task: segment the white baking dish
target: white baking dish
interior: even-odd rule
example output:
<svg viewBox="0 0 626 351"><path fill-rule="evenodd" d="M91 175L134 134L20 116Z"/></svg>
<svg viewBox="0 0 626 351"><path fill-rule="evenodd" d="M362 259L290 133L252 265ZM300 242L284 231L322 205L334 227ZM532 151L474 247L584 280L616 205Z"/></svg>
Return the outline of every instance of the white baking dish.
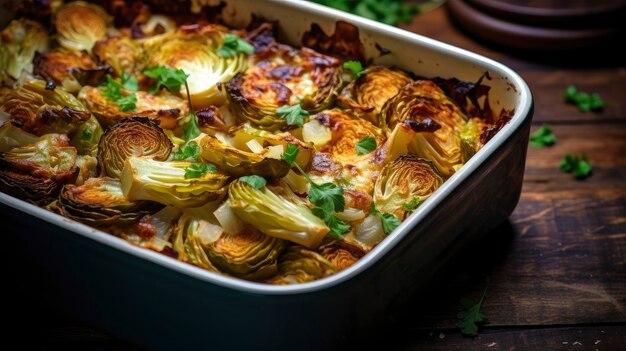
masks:
<svg viewBox="0 0 626 351"><path fill-rule="evenodd" d="M521 189L532 109L532 96L525 82L514 72L501 64L476 54L396 28L304 1L229 0L223 14L228 25L245 27L253 13L280 22L280 40L296 45L312 23L318 23L328 34L332 33L336 20L341 19L357 26L368 57L374 58L375 63L397 66L424 77L455 77L462 80L475 81L487 71L491 79L482 83L491 86L490 101L495 112L504 109L514 111L511 121L409 218L371 252L345 271L314 282L288 286L271 286L222 276L134 246L122 240L4 194L0 192L0 210L3 218L19 221L21 230L10 239L20 241L27 259L36 265L45 281L46 291L69 312L114 334L149 348L161 349L184 348L200 345L208 349L247 349L265 347L292 349L312 348L317 349L336 346L382 321L388 310L415 291L462 243L476 238L507 218L516 206ZM376 42L390 50L391 54L379 58Z"/></svg>

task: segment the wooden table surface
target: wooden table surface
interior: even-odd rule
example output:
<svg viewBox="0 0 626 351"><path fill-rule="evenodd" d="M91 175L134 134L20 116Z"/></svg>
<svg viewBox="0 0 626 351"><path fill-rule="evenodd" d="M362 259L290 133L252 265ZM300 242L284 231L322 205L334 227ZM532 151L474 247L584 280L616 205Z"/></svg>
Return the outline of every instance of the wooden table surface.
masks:
<svg viewBox="0 0 626 351"><path fill-rule="evenodd" d="M414 350L626 350L626 70L623 58L615 58L615 51L597 52L585 63L579 54L564 55L548 64L546 55L520 57L479 43L451 24L444 8L440 8L416 17L407 29L490 57L516 70L529 84L536 100L533 130L544 123L550 124L558 140L553 147L542 149L529 148L523 191L519 205L508 222L497 228L483 240L465 249L461 257L445 267L424 295L416 297L414 305L406 306L404 313L379 349ZM8 329L14 340L20 332L19 340L31 349L134 350L135 346L111 337L80 322L69 319L58 312L24 307L28 314L27 321ZM463 337L455 326L461 298L478 299L486 283L488 287L482 312L491 320L475 339ZM602 113L582 113L574 106L563 102L563 91L570 83L585 91L599 93L607 104ZM579 154L586 152L593 166L593 176L581 182L559 169L559 161L567 153Z"/></svg>

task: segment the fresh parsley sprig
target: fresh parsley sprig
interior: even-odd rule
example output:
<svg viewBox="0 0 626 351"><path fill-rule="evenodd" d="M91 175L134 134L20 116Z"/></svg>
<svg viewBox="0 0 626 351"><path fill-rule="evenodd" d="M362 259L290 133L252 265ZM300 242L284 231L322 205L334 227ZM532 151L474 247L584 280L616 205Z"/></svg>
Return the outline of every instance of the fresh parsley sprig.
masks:
<svg viewBox="0 0 626 351"><path fill-rule="evenodd" d="M299 103L294 105L284 105L276 109L276 114L282 118L286 119L288 125L296 125L299 127L303 127L305 119L310 116L309 112L302 108L301 104Z"/></svg>
<svg viewBox="0 0 626 351"><path fill-rule="evenodd" d="M257 190L265 186L267 183L266 179L260 176L256 175L252 175L248 176L243 176L238 179L248 184Z"/></svg>
<svg viewBox="0 0 626 351"><path fill-rule="evenodd" d="M366 72L360 61L352 60L351 61L347 61L343 63L343 68L348 70L352 72L356 77L359 77Z"/></svg>
<svg viewBox="0 0 626 351"><path fill-rule="evenodd" d="M183 147L182 147L171 155L171 159L175 161L182 160L191 161L195 161L199 160L200 156L200 146L194 141L188 143Z"/></svg>
<svg viewBox="0 0 626 351"><path fill-rule="evenodd" d="M248 54L254 54L255 50L253 46L249 43L243 39L235 35L231 34L225 34L222 46L217 51L218 56L225 58L235 56L238 52L242 52Z"/></svg>
<svg viewBox="0 0 626 351"><path fill-rule="evenodd" d="M136 106L137 98L135 93L126 96L122 94L122 86L126 89L126 85L132 87L132 83L133 82L129 83L130 77L122 75L122 83L118 82L109 75L107 75L107 81L99 86L99 88L102 92L106 99L113 101L117 104L121 111L125 112L132 111L136 111ZM126 90L132 90L131 88Z"/></svg>
<svg viewBox="0 0 626 351"><path fill-rule="evenodd" d="M422 202L422 201L421 197L417 196L414 196L410 201L406 203L402 206L405 211L410 212L415 210Z"/></svg>
<svg viewBox="0 0 626 351"><path fill-rule="evenodd" d="M586 154L580 156L576 156L571 154L566 154L560 163L560 168L564 171L569 173L573 173L575 178L580 179L584 179L590 176L592 171L592 167Z"/></svg>
<svg viewBox="0 0 626 351"><path fill-rule="evenodd" d="M585 112L592 111L601 111L604 107L604 103L598 94L595 93L591 94L583 92L577 90L575 86L569 85L564 92L564 96L566 101L577 105L580 111Z"/></svg>
<svg viewBox="0 0 626 351"><path fill-rule="evenodd" d="M311 211L316 216L323 219L325 223L330 229L329 235L338 240L343 239L343 234L349 230L350 226L338 217L334 215L334 212L342 212L345 208L345 201L343 188L333 183L324 183L319 185L314 182L308 175L295 161L299 152L298 146L294 144L288 144L285 151L280 157L290 165L296 168L306 179L310 185L310 189L308 195L309 200L316 206Z"/></svg>
<svg viewBox="0 0 626 351"><path fill-rule="evenodd" d="M373 136L367 136L360 140L359 140L355 146L357 153L357 155L363 155L371 152L376 149L377 145L376 140Z"/></svg>
<svg viewBox="0 0 626 351"><path fill-rule="evenodd" d="M556 141L556 138L551 129L548 125L544 124L537 130L530 135L530 145L536 148L540 148L553 145Z"/></svg>
<svg viewBox="0 0 626 351"><path fill-rule="evenodd" d="M478 303L474 304L473 305L471 301L464 299L461 300L461 304L467 310L457 313L458 321L457 325L460 329L462 334L473 337L478 335L478 325L484 324L488 322L487 317L480 312L486 294L487 288L487 284L484 289L481 297Z"/></svg>
<svg viewBox="0 0 626 351"><path fill-rule="evenodd" d="M150 77L156 80L155 84L149 89L150 94L158 91L162 88L165 88L173 92L180 92L183 85L185 86L189 109L188 119L184 127L184 135L186 143L202 134L196 116L193 111L187 79L190 76L181 69L174 69L163 66L157 66L152 68L148 69L143 72L146 76Z"/></svg>
<svg viewBox="0 0 626 351"><path fill-rule="evenodd" d="M208 173L214 173L217 171L217 167L213 164L201 163L192 163L189 167L185 168L185 176L184 174L185 179L199 178L202 177Z"/></svg>
<svg viewBox="0 0 626 351"><path fill-rule="evenodd" d="M372 202L369 209L371 214L378 216L381 220L383 228L384 233L387 234L391 233L394 230L402 223L396 216L390 213L384 213L380 211L376 208L376 203Z"/></svg>

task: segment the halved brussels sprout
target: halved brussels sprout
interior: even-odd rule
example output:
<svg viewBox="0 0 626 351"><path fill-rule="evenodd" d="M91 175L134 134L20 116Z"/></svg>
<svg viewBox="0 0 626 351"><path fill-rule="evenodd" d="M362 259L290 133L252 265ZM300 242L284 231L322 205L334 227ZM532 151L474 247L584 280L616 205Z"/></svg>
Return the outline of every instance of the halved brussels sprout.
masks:
<svg viewBox="0 0 626 351"><path fill-rule="evenodd" d="M288 128L287 122L284 118L277 116L276 109L285 105L294 105L300 103L302 108L311 113L316 113L328 107L334 102L336 89L341 86L340 69L340 62L335 58L323 55L307 48L295 49L286 45L278 45L273 47L271 54L265 53L253 59L254 65L243 73L236 76L224 85L229 100L240 121L248 121L258 128L274 131Z"/></svg>
<svg viewBox="0 0 626 351"><path fill-rule="evenodd" d="M346 86L338 97L338 102L339 106L350 109L378 127L379 121L378 117L385 102L397 94L400 89L413 81L407 74L402 71L388 68L383 66L371 66L360 76Z"/></svg>
<svg viewBox="0 0 626 351"><path fill-rule="evenodd" d="M365 249L356 243L345 240L341 240L339 241L335 241L323 246L320 250L320 254L336 267L338 271L344 270L352 265L367 253Z"/></svg>
<svg viewBox="0 0 626 351"><path fill-rule="evenodd" d="M71 134L80 126L80 122L88 120L91 116L89 112L74 96L60 88L50 90L46 89L46 82L39 80L25 82L21 88L13 90L7 97L0 109L10 115L11 121L24 130L40 136L49 133Z"/></svg>
<svg viewBox="0 0 626 351"><path fill-rule="evenodd" d="M183 213L179 219L176 228L172 241L173 247L179 254L179 259L213 272L220 272L209 259L203 248L203 242L207 239L212 240L223 232L220 227L206 220L200 219L188 214Z"/></svg>
<svg viewBox="0 0 626 351"><path fill-rule="evenodd" d="M312 248L318 247L329 230L322 220L314 215L307 206L295 204L282 197L277 195L267 187L256 189L244 182L237 180L229 185L229 202L232 209L238 217L251 224L267 235L287 240Z"/></svg>
<svg viewBox="0 0 626 351"><path fill-rule="evenodd" d="M213 105L196 111L196 115L198 122L199 127L204 134L214 135L219 132L227 132L228 126L227 128L226 123L222 115L221 109Z"/></svg>
<svg viewBox="0 0 626 351"><path fill-rule="evenodd" d="M132 33L134 38L142 38L158 36L174 32L177 27L176 22L171 18L167 16L155 14L151 14L148 16L142 17L140 13L140 16L134 19L133 24Z"/></svg>
<svg viewBox="0 0 626 351"><path fill-rule="evenodd" d="M481 137L483 131L492 126L483 119L479 118L474 118L470 118L464 128L460 131L459 135L461 140L461 146L464 157L467 160L473 156L477 151L481 149L483 145L483 141Z"/></svg>
<svg viewBox="0 0 626 351"><path fill-rule="evenodd" d="M159 161L163 161L167 160L171 152L173 146L170 140L156 122L148 118L140 117L132 117L123 120L107 129L100 139L98 147L98 159L101 170L108 176L119 178L123 168L127 159L133 156L139 156L152 159Z"/></svg>
<svg viewBox="0 0 626 351"><path fill-rule="evenodd" d="M356 146L359 141L367 137L372 137L375 141L375 147L382 145L386 139L382 130L376 127L371 123L357 117L348 110L333 109L319 113L313 117L331 130L332 139L318 150L321 152L331 153L335 159L341 161L347 161L353 159L357 154Z"/></svg>
<svg viewBox="0 0 626 351"><path fill-rule="evenodd" d="M107 28L111 20L109 15L104 9L97 5L81 1L75 1L63 5L56 14L55 25L57 32L57 41L64 48L75 51L90 51L96 42L107 36Z"/></svg>
<svg viewBox="0 0 626 351"><path fill-rule="evenodd" d="M86 155L79 155L77 158L76 164L79 169L79 173L75 182L75 185L82 185L87 179L99 176L97 170L98 172L97 166L98 164L96 156Z"/></svg>
<svg viewBox="0 0 626 351"><path fill-rule="evenodd" d="M0 190L16 197L27 200L40 205L48 204L56 198L63 184L75 182L80 170L76 167L77 153L75 148L70 147L66 135L49 134L40 138L33 144L13 148L9 151L0 153Z"/></svg>
<svg viewBox="0 0 626 351"><path fill-rule="evenodd" d="M278 274L264 282L277 285L284 285L309 282L334 274L339 270L329 261L321 255L315 252L296 245L290 245L287 249L279 258Z"/></svg>
<svg viewBox="0 0 626 351"><path fill-rule="evenodd" d="M185 178L186 170L194 163L183 161L160 162L144 157L130 157L126 161L120 178L124 194L131 200L149 200L181 208L190 207L197 207L222 198L226 191L228 176L217 172L213 173L209 172L197 178Z"/></svg>
<svg viewBox="0 0 626 351"><path fill-rule="evenodd" d="M250 143L254 143L264 148L257 153L263 156L273 157L269 153L271 147L281 146L282 148L278 147L279 152L277 157L280 158L280 155L287 146L289 144L297 145L300 150L295 161L302 169L307 169L312 159L314 149L311 145L303 142L295 137L289 132L273 133L252 127L247 122L239 127L230 131L233 136L230 140L233 146L241 150L250 149Z"/></svg>
<svg viewBox="0 0 626 351"><path fill-rule="evenodd" d="M164 90L157 94L150 94L144 91L138 91L134 93L137 99L135 103L136 107L135 111L122 111L116 102L111 100L106 97L101 89L95 87L85 86L78 92L78 97L97 118L100 123L104 126L110 126L120 121L125 118L136 116L143 117L147 117L153 120L158 120L161 128L168 129L175 129L178 125L178 119L188 114L188 107L186 101L179 97Z"/></svg>
<svg viewBox="0 0 626 351"><path fill-rule="evenodd" d="M125 72L131 74L135 74L139 69L139 60L142 53L140 48L136 41L126 36L114 36L102 39L96 42L92 49L93 54L98 58L99 62L105 63L109 65L114 69L118 76Z"/></svg>
<svg viewBox="0 0 626 351"><path fill-rule="evenodd" d="M130 201L123 194L120 181L114 178L104 177L100 178L90 178L82 186L66 185L60 193L57 205L63 215L78 221L94 226L129 225L134 223L144 216L156 212L164 206L157 203L148 201Z"/></svg>
<svg viewBox="0 0 626 351"><path fill-rule="evenodd" d="M71 140L71 145L77 148L78 152L83 155L91 155L96 156L97 149L100 139L103 134L102 128L97 120L93 115L90 118L79 126Z"/></svg>
<svg viewBox="0 0 626 351"><path fill-rule="evenodd" d="M77 52L60 49L56 49L35 56L34 62L34 74L38 75L61 86L67 91L73 93L78 92L83 85L97 86L106 80L106 76L110 71L110 66L98 66L94 60L89 55L84 52Z"/></svg>
<svg viewBox="0 0 626 351"><path fill-rule="evenodd" d="M392 129L398 124L410 121L421 123L429 122L437 124L439 128L433 132L427 132L417 133L410 148L411 153L423 158L431 160L445 177L451 176L455 171L455 167L464 163L467 159L462 149L459 134L464 128L468 119L454 102L446 96L442 90L433 82L428 80L420 80L403 87L398 94L389 100L385 104L381 113L381 126L388 129Z"/></svg>
<svg viewBox="0 0 626 351"><path fill-rule="evenodd" d="M34 135L27 132L13 125L12 121L6 121L0 128L0 152L4 152L8 151L12 148L32 144L36 142L38 138Z"/></svg>
<svg viewBox="0 0 626 351"><path fill-rule="evenodd" d="M146 39L142 43L147 59L144 66L148 68L156 66L165 66L182 70L189 75L187 82L191 99L193 106L198 108L213 105L222 105L226 99L217 87L217 83L228 81L238 73L244 71L247 65L246 55L240 52L230 57L222 57L217 54L218 49L222 46L227 29L219 25L211 24L202 26L198 25L191 25L183 26L173 33L161 35L151 39ZM183 86L180 96L186 96L186 90Z"/></svg>
<svg viewBox="0 0 626 351"><path fill-rule="evenodd" d="M46 30L42 25L37 22L25 19L12 20L9 25L0 33L0 84L11 86L15 83L20 83L29 77L33 70L32 60L37 52L42 53L48 50L49 42L49 38Z"/></svg>
<svg viewBox="0 0 626 351"><path fill-rule="evenodd" d="M444 180L431 162L412 155L405 155L386 165L382 170L376 181L374 191L374 200L379 210L385 213L390 213L403 220L436 190L443 184Z"/></svg>
<svg viewBox="0 0 626 351"><path fill-rule="evenodd" d="M280 159L265 157L257 153L243 151L228 145L215 137L207 135L200 139L199 144L201 148L201 155L204 160L214 164L226 173L233 176L258 175L268 179L283 178L288 172L290 167L287 163Z"/></svg>

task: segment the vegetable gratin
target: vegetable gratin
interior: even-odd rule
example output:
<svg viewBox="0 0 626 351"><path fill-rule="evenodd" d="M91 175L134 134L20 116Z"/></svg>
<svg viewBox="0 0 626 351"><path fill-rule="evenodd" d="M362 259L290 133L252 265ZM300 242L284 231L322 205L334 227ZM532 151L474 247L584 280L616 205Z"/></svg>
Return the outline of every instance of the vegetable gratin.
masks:
<svg viewBox="0 0 626 351"><path fill-rule="evenodd" d="M452 79L424 78L396 68L370 64L356 45L344 50L328 50L308 34L307 46L295 47L278 42L279 24L254 18L246 29L229 28L211 14L168 16L145 4L117 2L52 2L49 13L25 13L2 30L0 53L0 108L3 123L0 129L0 191L124 239L133 244L206 269L242 279L273 284L290 284L317 280L347 268L369 252L423 203L508 121L507 115L493 116L488 107L487 86Z"/></svg>

